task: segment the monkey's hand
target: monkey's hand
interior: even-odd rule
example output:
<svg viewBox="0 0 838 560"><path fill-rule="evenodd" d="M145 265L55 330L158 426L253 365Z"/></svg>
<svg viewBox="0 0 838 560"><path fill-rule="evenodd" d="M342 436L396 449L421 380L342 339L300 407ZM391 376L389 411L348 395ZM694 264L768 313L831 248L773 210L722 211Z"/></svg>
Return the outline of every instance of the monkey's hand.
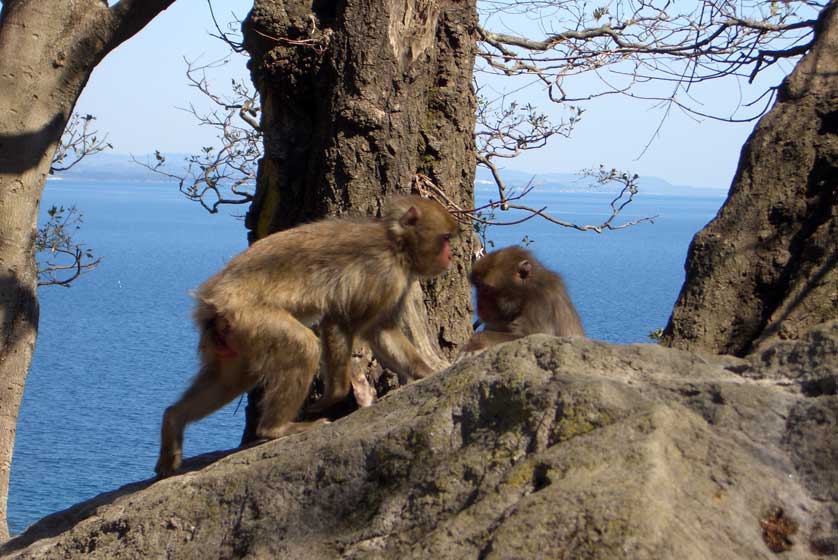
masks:
<svg viewBox="0 0 838 560"><path fill-rule="evenodd" d="M384 367L398 373L400 384L405 384L431 375L434 371L398 327L390 327L376 332L367 339L374 355Z"/></svg>
<svg viewBox="0 0 838 560"><path fill-rule="evenodd" d="M472 358L480 354L488 348L493 346L521 338L521 336L517 334L509 332L500 332L487 330L483 330L474 334L465 344L453 362L456 363Z"/></svg>
<svg viewBox="0 0 838 560"><path fill-rule="evenodd" d="M351 408L347 408L347 400L348 394L339 395L335 394L329 395L324 393L317 401L306 407L304 417L308 419L322 417L336 418L346 415ZM351 377L351 390L358 408L370 407L377 397L376 389L371 385L362 371L353 371Z"/></svg>

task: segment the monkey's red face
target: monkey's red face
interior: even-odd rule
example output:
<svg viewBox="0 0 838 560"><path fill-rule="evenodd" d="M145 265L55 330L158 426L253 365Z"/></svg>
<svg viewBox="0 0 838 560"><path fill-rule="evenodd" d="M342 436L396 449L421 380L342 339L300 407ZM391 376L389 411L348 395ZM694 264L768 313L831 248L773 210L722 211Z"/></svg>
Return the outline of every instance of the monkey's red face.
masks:
<svg viewBox="0 0 838 560"><path fill-rule="evenodd" d="M398 235L404 245L407 255L411 258L413 271L422 277L432 277L443 273L451 266L452 258L451 241L457 234L459 230L457 223L444 207L434 202L421 199L413 200L415 204L403 212L398 219Z"/></svg>
<svg viewBox="0 0 838 560"><path fill-rule="evenodd" d="M431 277L439 275L448 270L452 262L451 244L451 234L446 233L437 235L433 238L427 242L428 247L432 248L426 261L429 264L423 269L418 270L422 276Z"/></svg>

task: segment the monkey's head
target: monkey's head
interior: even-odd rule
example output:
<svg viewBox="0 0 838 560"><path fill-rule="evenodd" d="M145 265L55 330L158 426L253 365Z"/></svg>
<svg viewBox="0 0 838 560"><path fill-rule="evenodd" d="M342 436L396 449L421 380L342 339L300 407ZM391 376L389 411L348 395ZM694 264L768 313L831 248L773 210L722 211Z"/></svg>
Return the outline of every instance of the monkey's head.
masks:
<svg viewBox="0 0 838 560"><path fill-rule="evenodd" d="M477 294L477 315L487 325L507 324L515 319L521 314L530 294L533 289L533 278L540 265L530 252L518 247L509 247L489 254L476 262L470 275L470 282L475 286Z"/></svg>
<svg viewBox="0 0 838 560"><path fill-rule="evenodd" d="M434 201L416 196L400 196L392 198L385 213L385 218L389 223L389 232L399 251L404 254L413 273L423 277L432 277L445 272L451 264L451 240L459 235L459 226L451 214L440 204Z"/></svg>

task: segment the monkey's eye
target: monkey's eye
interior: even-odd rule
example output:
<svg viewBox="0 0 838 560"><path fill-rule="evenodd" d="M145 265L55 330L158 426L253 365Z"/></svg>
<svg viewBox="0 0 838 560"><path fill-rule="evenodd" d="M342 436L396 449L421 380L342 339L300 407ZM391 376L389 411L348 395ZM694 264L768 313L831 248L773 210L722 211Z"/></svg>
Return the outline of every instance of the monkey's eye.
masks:
<svg viewBox="0 0 838 560"><path fill-rule="evenodd" d="M443 234L441 237L443 241L450 241L451 237L452 237L451 234Z"/></svg>

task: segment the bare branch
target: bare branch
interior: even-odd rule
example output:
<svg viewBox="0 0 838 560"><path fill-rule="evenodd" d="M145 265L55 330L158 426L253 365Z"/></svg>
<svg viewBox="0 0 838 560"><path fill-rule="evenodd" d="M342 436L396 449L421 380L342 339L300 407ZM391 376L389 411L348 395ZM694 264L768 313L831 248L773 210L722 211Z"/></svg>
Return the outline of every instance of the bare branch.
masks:
<svg viewBox="0 0 838 560"><path fill-rule="evenodd" d="M639 99L655 99L635 90L637 86L653 80L673 81L676 85L669 102L696 116L709 116L689 95L690 86L698 83L729 76L742 77L752 82L757 75L781 59L799 57L810 49L818 20L818 13L827 2L792 0L777 2L738 3L708 0L692 3L678 3L667 0L615 0L604 5L590 5L567 0L488 0L481 3L482 23L478 31L482 46L478 55L484 64L482 71L513 75L532 75L547 86L550 99L557 102L576 102L616 93ZM597 92L584 85L584 93L567 95L568 80L575 75L606 69L623 81L603 80L605 87ZM521 28L506 21L539 21L544 32L540 39L489 29L500 25ZM713 116L721 120L740 120L744 119ZM743 120L754 120L760 113Z"/></svg>
<svg viewBox="0 0 838 560"><path fill-rule="evenodd" d="M86 250L83 245L74 241L73 234L78 231L83 220L82 214L75 206L67 208L53 206L48 211L48 221L37 230L35 245L38 256L38 286L57 286L69 287L79 276L92 270L101 262L101 258L96 258L90 250Z"/></svg>
<svg viewBox="0 0 838 560"><path fill-rule="evenodd" d="M322 55L326 50L331 39L333 33L331 29L324 29L321 33L317 33L316 21L312 18L309 33L310 37L301 39L293 39L285 37L275 37L255 29L252 29L256 34L273 42L294 46L301 46L309 48L314 51L317 55Z"/></svg>
<svg viewBox="0 0 838 560"><path fill-rule="evenodd" d="M166 167L166 158L159 151L155 152L155 161L141 162L132 157L132 161L162 176L177 182L179 190L189 199L197 202L210 213L217 213L222 205L247 205L253 200L258 162L262 155L261 129L258 119L260 111L256 93L242 80L232 80L232 92L225 96L213 91L206 73L223 67L230 62L229 56L203 65L187 61L186 75L190 85L203 94L218 109L200 112L193 106L185 109L193 115L200 125L214 127L218 132L218 146L204 146L199 153L188 156L185 160L185 166L173 170Z"/></svg>
<svg viewBox="0 0 838 560"><path fill-rule="evenodd" d="M138 32L155 17L170 6L175 0L121 0L108 9L109 13L107 46L103 55L115 48Z"/></svg>
<svg viewBox="0 0 838 560"><path fill-rule="evenodd" d="M241 53L245 51L242 39L238 40L231 38L235 35L231 33L225 32L220 27L213 9L212 0L207 0L208 6L213 23L218 34L212 34L210 35L221 40L226 43L231 50L236 53ZM228 29L237 29L236 35L240 37L241 20L233 14L233 20L227 23Z"/></svg>
<svg viewBox="0 0 838 560"><path fill-rule="evenodd" d="M114 147L107 141L107 135L100 138L96 130L91 130L92 124L95 118L92 114L82 115L74 113L69 120L54 154L49 174L70 169L86 157Z"/></svg>
<svg viewBox="0 0 838 560"><path fill-rule="evenodd" d="M47 286L56 285L68 287L81 275L92 270L100 263L101 259L94 256L93 252L74 240L74 234L78 232L83 221L82 213L74 206L68 208L52 206L47 212L48 221L37 230L35 244L38 262L38 286ZM100 138L97 131L91 129L95 116L73 114L69 120L56 149L49 172L51 174L67 170L71 168L87 157L111 148L111 144L106 141L106 135Z"/></svg>
<svg viewBox="0 0 838 560"><path fill-rule="evenodd" d="M170 172L165 168L166 158L160 151L155 151L155 162L142 162L131 156L133 162L157 174L177 182L179 190L189 199L198 203L211 214L217 213L222 205L241 205L248 204L253 201L256 166L259 156L238 153L234 144L217 150L210 146L202 148L201 154L190 155L185 158L186 168L177 172Z"/></svg>
<svg viewBox="0 0 838 560"><path fill-rule="evenodd" d="M478 87L478 97L475 139L478 164L488 167L498 187L501 204L506 205L506 187L493 160L515 158L523 152L544 147L552 136L568 137L580 119L583 111L580 107L568 106L569 117L558 124L553 124L546 114L539 112L532 104L519 105L516 101L507 102L507 96L503 95L492 101L483 96Z"/></svg>
<svg viewBox="0 0 838 560"><path fill-rule="evenodd" d="M497 168L485 155L478 153L477 156L477 163L485 166L489 169L498 188L500 199L502 202L501 210L508 210L508 205L506 199L507 188Z"/></svg>
<svg viewBox="0 0 838 560"><path fill-rule="evenodd" d="M414 176L413 191L438 201L446 207L459 222L469 224L476 223L485 226L503 226L518 225L536 217L542 218L556 225L582 231L591 231L602 233L607 230L620 230L645 222L653 223L658 216L650 216L615 225L614 220L639 191L637 184L639 176L613 170L607 171L602 165L598 171L585 170L581 174L593 177L598 184L618 183L623 185L620 191L610 204L611 213L602 223L582 225L558 219L546 212L546 207L538 208L510 203L525 198L533 189L533 179L518 193L498 201L492 201L480 207L465 209L456 204L427 176L420 174ZM483 218L481 214L489 210L494 217L494 210L508 210L522 211L526 214L521 218L508 221L501 221Z"/></svg>

